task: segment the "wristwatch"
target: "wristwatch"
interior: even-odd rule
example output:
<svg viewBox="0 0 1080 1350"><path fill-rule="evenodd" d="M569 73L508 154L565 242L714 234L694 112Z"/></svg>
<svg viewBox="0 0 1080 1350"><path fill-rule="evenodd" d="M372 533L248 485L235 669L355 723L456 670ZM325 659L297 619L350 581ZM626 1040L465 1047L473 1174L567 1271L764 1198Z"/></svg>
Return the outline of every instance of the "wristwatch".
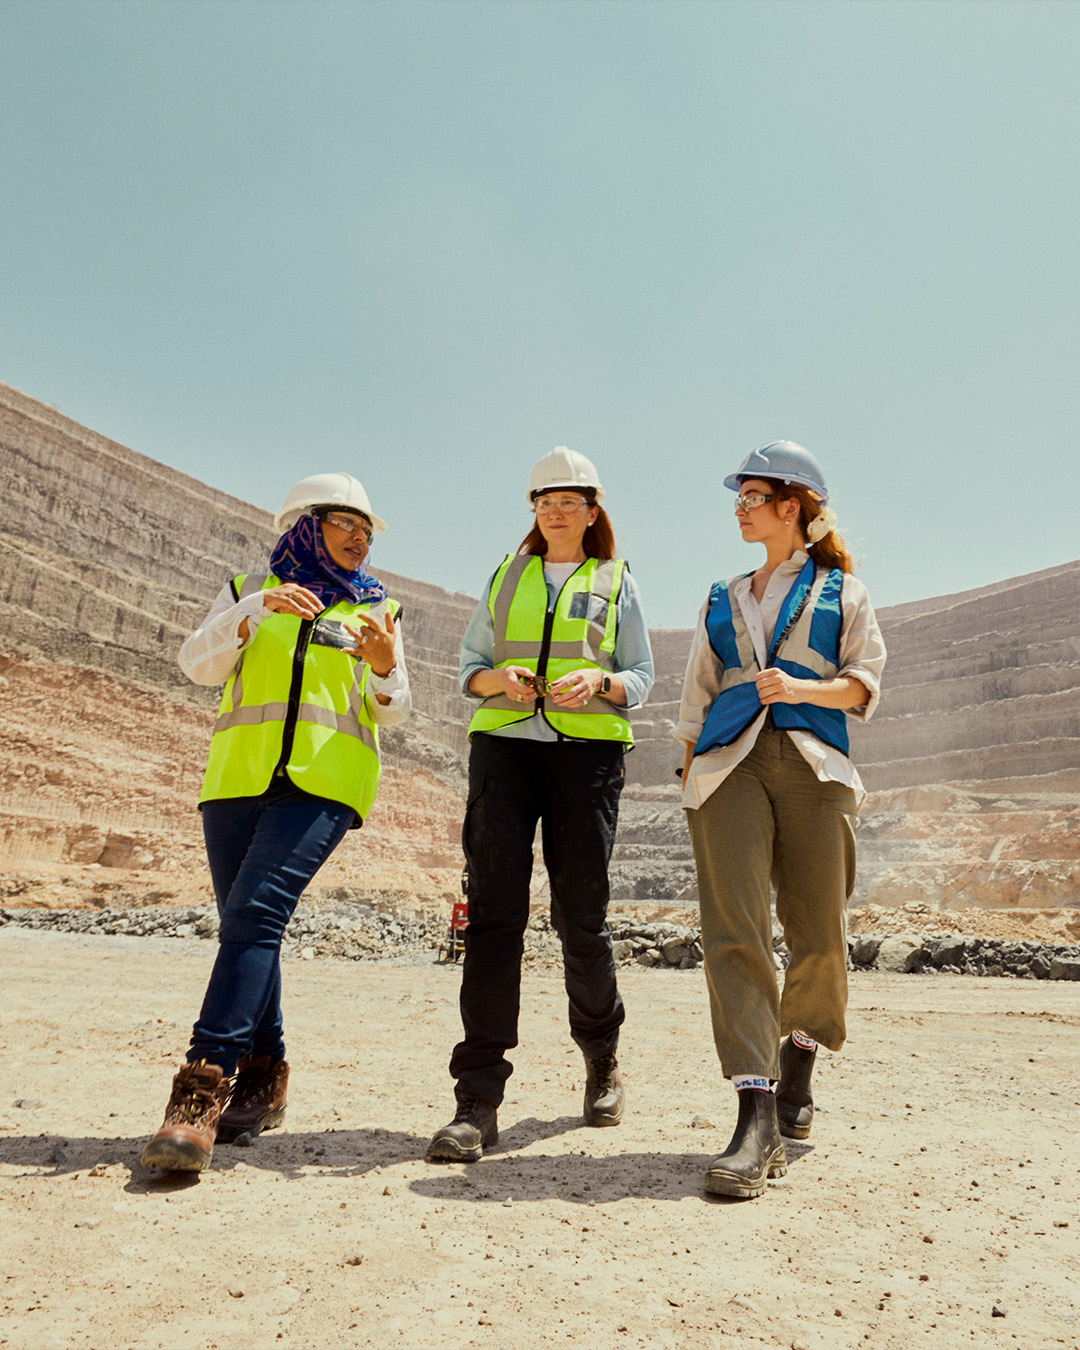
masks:
<svg viewBox="0 0 1080 1350"><path fill-rule="evenodd" d="M612 685L611 677L605 674L602 678L599 692L604 695L610 693Z"/></svg>

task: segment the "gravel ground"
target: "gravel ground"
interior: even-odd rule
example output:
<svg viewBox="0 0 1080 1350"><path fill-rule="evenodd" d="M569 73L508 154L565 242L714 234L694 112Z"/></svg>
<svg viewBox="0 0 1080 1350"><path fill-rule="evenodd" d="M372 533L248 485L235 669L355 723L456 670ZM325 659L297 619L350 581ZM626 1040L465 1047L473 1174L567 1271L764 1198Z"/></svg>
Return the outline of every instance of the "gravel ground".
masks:
<svg viewBox="0 0 1080 1350"><path fill-rule="evenodd" d="M896 973L936 973L1005 976L1015 978L1080 980L1080 945L973 936L960 933L882 933L859 933L849 940L850 965L854 970L881 969ZM399 960L414 964L431 959L447 938L447 921L443 917L414 915L355 904L335 907L299 907L286 931L283 947L285 959ZM0 909L0 926L113 936L216 939L218 924L216 909L209 906L181 909L40 909L13 907ZM703 963L699 928L667 922L646 922L613 913L611 920L616 960L661 969L694 969ZM526 960L549 966L561 963L559 944L545 913L533 915L526 937ZM774 940L777 969L785 969L788 955L777 930Z"/></svg>
<svg viewBox="0 0 1080 1350"><path fill-rule="evenodd" d="M754 1202L707 1199L699 1188L708 1159L725 1146L735 1111L713 1057L702 971L625 966L619 978L629 1012L620 1052L629 1097L621 1128L591 1131L580 1124L582 1061L567 1036L560 974L538 962L524 972L522 1034L496 1148L476 1166L435 1167L422 1161L427 1138L452 1110L446 1060L457 1035L457 966L376 961L296 960L286 969L285 1007L294 1072L287 1125L246 1149L218 1147L211 1168L197 1178L161 1178L138 1167L139 1150L157 1124L205 982L214 947L206 941L40 931L8 925L0 931L6 995L0 1008L3 1090L0 1100L0 1344L23 1350L332 1350L393 1345L415 1350L544 1350L548 1347L831 1350L992 1347L1027 1350L1080 1346L1076 1283L1080 1246L1076 1156L1080 1100L1080 1015L1070 983L943 974L925 980L869 971L853 981L850 1040L842 1055L823 1055L815 1077L819 1114L809 1141L789 1145L789 1173Z"/></svg>

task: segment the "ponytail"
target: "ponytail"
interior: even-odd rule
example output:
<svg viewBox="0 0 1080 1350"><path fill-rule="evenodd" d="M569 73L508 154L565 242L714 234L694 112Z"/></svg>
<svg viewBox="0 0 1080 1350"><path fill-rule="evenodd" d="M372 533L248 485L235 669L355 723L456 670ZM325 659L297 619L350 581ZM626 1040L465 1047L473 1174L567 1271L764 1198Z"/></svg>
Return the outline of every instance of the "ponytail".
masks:
<svg viewBox="0 0 1080 1350"><path fill-rule="evenodd" d="M825 531L820 538L807 544L807 552L816 564L830 569L837 568L848 575L855 571L853 560L840 533L833 526ZM778 500L796 499L800 505L799 525L804 535L808 534L810 525L827 509L821 497L811 489L798 484L785 484L777 482L776 493Z"/></svg>

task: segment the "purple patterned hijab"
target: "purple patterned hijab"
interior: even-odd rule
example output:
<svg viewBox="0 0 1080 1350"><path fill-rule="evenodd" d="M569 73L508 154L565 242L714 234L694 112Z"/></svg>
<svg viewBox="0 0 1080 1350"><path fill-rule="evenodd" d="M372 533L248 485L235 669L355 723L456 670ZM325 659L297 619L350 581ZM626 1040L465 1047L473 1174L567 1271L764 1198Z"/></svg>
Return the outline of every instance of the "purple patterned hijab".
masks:
<svg viewBox="0 0 1080 1350"><path fill-rule="evenodd" d="M358 603L378 603L388 594L382 583L368 574L364 565L353 571L346 571L334 562L325 546L320 522L312 515L304 515L278 540L270 559L270 569L281 581L299 584L313 592L327 608L342 600Z"/></svg>

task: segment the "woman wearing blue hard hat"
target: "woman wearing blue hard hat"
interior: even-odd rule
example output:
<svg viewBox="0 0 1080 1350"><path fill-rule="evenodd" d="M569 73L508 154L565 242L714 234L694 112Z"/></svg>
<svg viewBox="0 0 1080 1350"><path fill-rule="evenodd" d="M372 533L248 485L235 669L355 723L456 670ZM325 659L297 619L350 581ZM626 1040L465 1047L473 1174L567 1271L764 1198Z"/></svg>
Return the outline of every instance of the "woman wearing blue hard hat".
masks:
<svg viewBox="0 0 1080 1350"><path fill-rule="evenodd" d="M865 792L848 754L846 718L868 719L876 705L886 652L872 607L838 531L820 464L806 449L780 440L755 449L723 483L736 493L735 512L742 539L765 548L765 559L755 571L714 584L701 610L688 662L676 735L686 744L683 793L698 876L704 954L714 1037L723 1072L736 1087L740 1109L732 1141L706 1172L705 1190L747 1199L763 1194L767 1180L787 1173L783 1137L807 1138L814 1113L810 1082L818 1044L837 1051L846 1039L846 913L855 875L854 816ZM773 960L770 882L790 959L780 995Z"/></svg>

